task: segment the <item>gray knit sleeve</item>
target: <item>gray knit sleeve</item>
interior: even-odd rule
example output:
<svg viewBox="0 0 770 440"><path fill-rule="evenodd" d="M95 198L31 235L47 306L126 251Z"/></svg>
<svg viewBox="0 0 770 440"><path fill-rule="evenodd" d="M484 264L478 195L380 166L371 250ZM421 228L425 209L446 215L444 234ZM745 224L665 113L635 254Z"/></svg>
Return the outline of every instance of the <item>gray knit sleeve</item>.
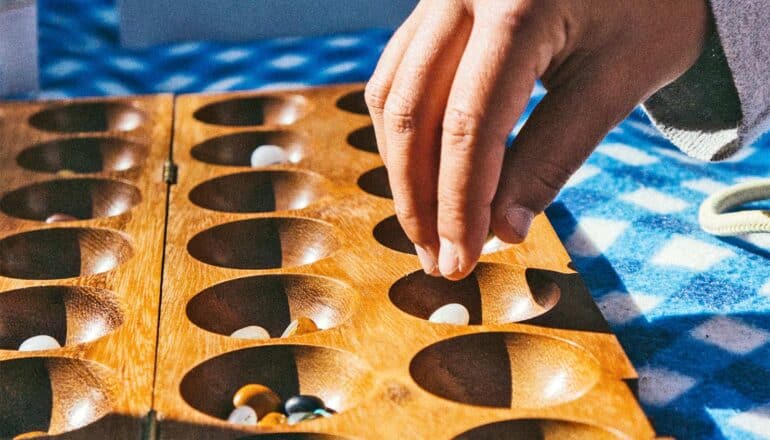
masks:
<svg viewBox="0 0 770 440"><path fill-rule="evenodd" d="M770 128L770 0L710 0L715 24L708 37L704 51L694 66L677 80L660 90L645 103L644 107L662 133L687 154L703 160L720 160L728 157Z"/></svg>

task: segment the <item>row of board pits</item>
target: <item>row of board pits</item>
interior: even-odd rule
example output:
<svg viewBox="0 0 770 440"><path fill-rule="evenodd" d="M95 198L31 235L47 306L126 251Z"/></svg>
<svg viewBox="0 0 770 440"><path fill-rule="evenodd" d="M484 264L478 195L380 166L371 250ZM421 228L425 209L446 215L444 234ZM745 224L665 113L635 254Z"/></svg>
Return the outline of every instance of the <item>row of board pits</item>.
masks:
<svg viewBox="0 0 770 440"><path fill-rule="evenodd" d="M415 382L430 393L459 403L497 408L534 409L566 403L582 396L600 379L601 366L581 349L571 344L544 336L510 332L497 332L465 335L441 341L418 352L410 362L410 373ZM224 421L232 411L233 394L246 383L263 383L285 399L298 394L319 396L333 412L344 412L364 402L368 396L363 390L370 390L375 382L375 372L353 354L335 349L311 345L293 344L253 347L227 353L201 363L186 374L180 388L183 399L198 411ZM0 362L0 386L12 393L11 398L0 399L0 436L6 437L26 432L43 431L53 434L75 429L98 419L111 411L114 387L110 370L93 361L55 357L31 357ZM522 432L521 439L542 438L530 436L553 429L564 434L576 429L591 433L604 432L604 438L616 438L597 428L569 422L539 420L514 422L507 428ZM464 434L476 439L493 426ZM562 361L552 364L541 360L554 358ZM479 359L471 364L466 361L476 354Z"/></svg>
<svg viewBox="0 0 770 440"><path fill-rule="evenodd" d="M591 388L600 377L600 366L581 348L549 337L511 332L469 334L438 342L416 353L409 366L413 381L431 393L459 403L504 408L541 408L574 400ZM233 393L246 382L260 381L284 397L302 393L320 396L335 412L350 409L365 399L357 390L371 388L376 373L352 353L310 345L294 344L254 347L227 353L206 361L188 372L181 383L182 398L198 411L223 420L229 415ZM322 331L346 324L357 312L358 295L342 282L315 275L285 274L252 276L228 281L200 291L187 305L188 319L204 330L225 336L242 327L258 325L275 334L299 316L310 317ZM40 430L54 435L82 427L110 412L114 398L111 371L97 362L51 356L39 356L0 361L0 388L8 391L11 398L0 399L0 438ZM559 301L561 290L555 273L483 262L468 279L456 283L415 272L395 281L387 296L396 308L422 320L445 302L461 304L468 310L470 325L520 322L546 313ZM122 305L114 291L76 286L36 286L0 294L0 350L15 350L29 335L49 335L65 347L93 342L123 325ZM332 226L311 219L275 217L228 223L199 233L187 244L190 254L208 264L232 268L265 269L310 264L338 250ZM129 237L113 231L80 226L30 231L0 240L0 273L5 276L35 280L60 279L108 272L134 256ZM138 188L118 180L95 178L61 178L20 188L6 194L0 202L0 211L25 220L45 221L55 214L67 214L73 221L122 215L142 201ZM190 193L190 201L206 209L231 212L263 212L302 209L324 195L324 178L305 171L248 171L202 183ZM57 140L25 149L17 158L18 165L37 172L67 174L127 171L141 166L147 154L147 145L118 138L95 136ZM147 115L132 106L114 103L68 105L41 111L28 120L37 129L66 133L130 131L142 124ZM289 125L309 111L305 98L290 96L240 99L211 104L198 110L193 116L204 123L232 126ZM282 145L292 162L299 162L309 145L303 134L278 130L245 132L213 139L192 148L194 159L219 165L248 166L251 155L248 145ZM530 419L492 423L461 434L458 439L489 438L497 433L519 433L519 438L558 438L562 433L581 434L589 438L619 438L599 428L569 421ZM399 252L414 253L393 216L376 224L373 234L379 243ZM377 168L362 175L357 182L363 190L380 197L390 197L385 168ZM348 134L347 141L352 147L375 154L377 150L370 124ZM255 252L226 252L228 241L235 245L243 234L274 245ZM360 91L339 98L337 106L353 113L368 114ZM254 188L252 195L224 198L234 186ZM293 434L298 438L344 438L311 434ZM545 366L540 359L569 360ZM481 361L467 364L474 352Z"/></svg>

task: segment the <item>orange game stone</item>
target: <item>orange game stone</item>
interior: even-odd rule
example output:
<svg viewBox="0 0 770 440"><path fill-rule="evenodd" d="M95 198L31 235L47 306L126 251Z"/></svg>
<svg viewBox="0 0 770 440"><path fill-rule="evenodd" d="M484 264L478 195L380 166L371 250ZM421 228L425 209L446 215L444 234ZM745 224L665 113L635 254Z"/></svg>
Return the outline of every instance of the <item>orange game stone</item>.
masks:
<svg viewBox="0 0 770 440"><path fill-rule="evenodd" d="M309 318L305 317L299 317L290 323L281 336L283 338L305 334L317 331L319 330L317 326L313 320Z"/></svg>
<svg viewBox="0 0 770 440"><path fill-rule="evenodd" d="M269 413L280 411L282 404L281 398L272 390L265 386L258 384L249 384L240 388L235 394L233 398L233 407L248 406L254 409L260 420Z"/></svg>
<svg viewBox="0 0 770 440"><path fill-rule="evenodd" d="M287 418L284 414L277 412L270 412L260 419L257 426L262 427L272 427L284 424L286 423Z"/></svg>
<svg viewBox="0 0 770 440"><path fill-rule="evenodd" d="M18 436L13 437L13 440L20 440L36 438L43 436L47 436L48 434L47 432L39 431L31 431L26 433L25 433L17 435Z"/></svg>

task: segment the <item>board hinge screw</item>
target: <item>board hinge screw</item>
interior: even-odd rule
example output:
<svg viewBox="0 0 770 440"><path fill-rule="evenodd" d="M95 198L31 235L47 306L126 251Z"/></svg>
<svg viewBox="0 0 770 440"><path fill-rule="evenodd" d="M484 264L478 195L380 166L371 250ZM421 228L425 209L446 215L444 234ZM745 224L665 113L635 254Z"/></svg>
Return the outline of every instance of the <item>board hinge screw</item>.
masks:
<svg viewBox="0 0 770 440"><path fill-rule="evenodd" d="M164 163L163 170L163 178L166 184L176 184L177 182L178 166L170 160Z"/></svg>

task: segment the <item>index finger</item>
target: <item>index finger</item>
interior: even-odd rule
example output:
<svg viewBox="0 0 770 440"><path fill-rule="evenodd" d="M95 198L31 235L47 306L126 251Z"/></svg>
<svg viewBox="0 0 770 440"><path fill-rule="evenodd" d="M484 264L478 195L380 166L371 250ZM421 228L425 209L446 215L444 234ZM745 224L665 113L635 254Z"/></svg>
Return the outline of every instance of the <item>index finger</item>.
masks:
<svg viewBox="0 0 770 440"><path fill-rule="evenodd" d="M537 45L538 36L532 20L519 20L487 10L486 16L477 14L470 38L453 83L444 117L438 189L438 233L440 238L439 269L442 275L450 279L461 279L470 273L476 265L490 224L491 206L498 186L507 136L525 108L538 75L538 58L542 53Z"/></svg>

